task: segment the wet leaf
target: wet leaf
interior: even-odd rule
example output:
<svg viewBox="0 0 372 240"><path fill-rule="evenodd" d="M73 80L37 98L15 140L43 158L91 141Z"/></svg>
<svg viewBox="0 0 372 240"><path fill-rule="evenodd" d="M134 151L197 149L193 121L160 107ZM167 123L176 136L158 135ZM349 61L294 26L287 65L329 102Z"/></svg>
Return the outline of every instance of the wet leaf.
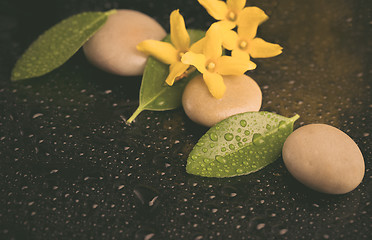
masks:
<svg viewBox="0 0 372 240"><path fill-rule="evenodd" d="M211 128L200 139L189 155L187 162L186 171L191 174L209 177L231 177L241 175L245 175L259 170L271 163L280 157L283 144L287 137L293 130L293 124L299 118L298 114L291 118L287 118L270 112L246 112L248 113L237 114L222 121Z"/></svg>
<svg viewBox="0 0 372 240"><path fill-rule="evenodd" d="M179 81L175 82L173 86L169 86L164 82L169 72L169 65L167 65L150 56L146 64L141 84L139 106L133 114L128 120L129 123L133 121L141 112L145 110L162 111L176 109L182 105L182 94L185 87L189 80L193 78L199 72L195 71ZM205 32L200 30L188 30L190 37L191 43L193 43L204 37ZM163 41L170 42L170 34Z"/></svg>
<svg viewBox="0 0 372 240"><path fill-rule="evenodd" d="M115 10L104 12L85 12L70 17L58 23L39 36L29 47L17 62L12 72L11 79L13 81L21 80L41 76L57 68L67 61L70 57L74 55L85 42L104 25L109 15L113 14L117 11Z"/></svg>

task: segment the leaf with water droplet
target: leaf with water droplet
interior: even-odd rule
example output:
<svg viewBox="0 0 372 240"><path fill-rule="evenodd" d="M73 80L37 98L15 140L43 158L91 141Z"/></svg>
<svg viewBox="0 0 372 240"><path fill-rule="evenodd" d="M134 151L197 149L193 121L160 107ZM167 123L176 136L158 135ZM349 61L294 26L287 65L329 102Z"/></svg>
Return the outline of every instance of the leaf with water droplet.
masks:
<svg viewBox="0 0 372 240"><path fill-rule="evenodd" d="M293 130L293 124L299 118L298 114L291 118L287 118L277 114L266 112L247 112L232 116L220 122L208 130L206 134L202 136L189 155L187 162L186 171L191 174L207 177L216 177L220 178L244 175L260 170L280 157L282 148L285 140ZM213 142L215 147L211 148L201 147L202 146L209 146ZM206 159L210 159L206 165Z"/></svg>
<svg viewBox="0 0 372 240"><path fill-rule="evenodd" d="M169 65L165 64L150 56L147 61L142 79L140 91L139 107L136 110L128 120L130 124L143 110L162 111L176 109L182 105L182 94L185 87L191 78L195 77L198 72L194 71L184 78L174 83L174 86L169 86L164 82L169 73ZM193 43L199 40L205 36L205 31L191 29L186 31L188 31L190 38L190 42ZM169 33L163 41L170 42L170 37Z"/></svg>
<svg viewBox="0 0 372 240"><path fill-rule="evenodd" d="M107 20L108 16L116 12L116 10L111 10L106 12L84 12L70 17L58 23L39 36L37 40L34 41L16 63L11 75L11 80L14 81L37 77L44 75L59 67L75 54L83 44L101 28Z"/></svg>

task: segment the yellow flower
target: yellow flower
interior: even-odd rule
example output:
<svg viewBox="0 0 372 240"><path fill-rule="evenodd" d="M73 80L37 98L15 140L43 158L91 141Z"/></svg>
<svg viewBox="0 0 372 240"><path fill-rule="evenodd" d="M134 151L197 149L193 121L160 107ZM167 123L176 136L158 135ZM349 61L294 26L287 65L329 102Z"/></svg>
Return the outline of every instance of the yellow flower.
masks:
<svg viewBox="0 0 372 240"><path fill-rule="evenodd" d="M246 3L246 0L226 0L226 2L218 0L197 0L207 11L212 17L219 21L217 24L223 25L230 29L240 25L242 21L242 15L248 15L254 20L259 19L260 23L266 20L267 17L262 10L257 7L245 7Z"/></svg>
<svg viewBox="0 0 372 240"><path fill-rule="evenodd" d="M182 63L181 60L182 55L189 51L201 52L201 48L202 46L201 41L196 42L190 48L190 38L185 26L184 18L182 16L179 12L179 10L174 10L170 16L170 29L171 43L161 41L153 40L147 40L143 41L137 45L137 49L143 52L156 58L160 61L164 63L169 65L169 74L166 80L165 80L168 85L172 86L176 78L180 76L188 69L190 65Z"/></svg>
<svg viewBox="0 0 372 240"><path fill-rule="evenodd" d="M256 65L245 58L243 59L238 57L222 56L222 47L221 30L218 25L212 25L207 32L204 43L203 53L199 54L200 53L189 52L185 53L182 58L182 62L186 64L190 64L196 67L199 72L203 74L203 78L211 94L218 99L222 98L225 92L226 87L223 81L223 75L243 75L246 71L254 69Z"/></svg>
<svg viewBox="0 0 372 240"><path fill-rule="evenodd" d="M238 26L237 32L230 30L225 30L223 35L224 37L223 42L223 46L227 49L232 50L232 56L237 57L249 59L249 56L256 58L264 58L273 57L278 55L282 53L282 48L280 45L267 42L260 38L256 38L256 35L258 26L261 22L260 17L253 17L252 15L244 14L241 17L241 25Z"/></svg>

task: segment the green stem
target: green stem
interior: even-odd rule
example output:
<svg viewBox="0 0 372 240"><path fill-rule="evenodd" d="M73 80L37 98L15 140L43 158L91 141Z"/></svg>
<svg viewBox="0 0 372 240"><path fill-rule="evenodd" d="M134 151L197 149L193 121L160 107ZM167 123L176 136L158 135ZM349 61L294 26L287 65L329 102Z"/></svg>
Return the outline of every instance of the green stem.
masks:
<svg viewBox="0 0 372 240"><path fill-rule="evenodd" d="M143 111L143 108L142 107L138 107L132 115L127 121L127 123L130 123L128 124L132 123L135 118Z"/></svg>

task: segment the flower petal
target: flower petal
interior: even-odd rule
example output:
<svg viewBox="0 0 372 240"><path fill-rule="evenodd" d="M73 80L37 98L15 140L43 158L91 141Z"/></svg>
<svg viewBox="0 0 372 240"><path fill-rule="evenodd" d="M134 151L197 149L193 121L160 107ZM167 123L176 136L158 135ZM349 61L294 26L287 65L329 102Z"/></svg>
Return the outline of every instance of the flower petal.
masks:
<svg viewBox="0 0 372 240"><path fill-rule="evenodd" d="M191 52L198 53L202 53L203 51L204 46L205 38L203 38L199 40L191 45L190 50Z"/></svg>
<svg viewBox="0 0 372 240"><path fill-rule="evenodd" d="M181 63L192 65L196 67L199 72L203 73L207 71L205 66L206 62L206 59L204 55L191 52L188 52L183 55L181 61L183 62Z"/></svg>
<svg viewBox="0 0 372 240"><path fill-rule="evenodd" d="M239 12L244 8L246 4L246 0L227 0L226 3L229 9L233 10L234 11Z"/></svg>
<svg viewBox="0 0 372 240"><path fill-rule="evenodd" d="M219 28L224 29L230 30L236 27L236 23L232 21L228 20L221 20L219 21L214 23L210 26L214 25L216 27L215 25L217 25Z"/></svg>
<svg viewBox="0 0 372 240"><path fill-rule="evenodd" d="M247 7L243 9L238 16L237 23L238 26L250 25L250 24L254 23L258 25L259 25L268 19L268 17L265 12L261 9L257 7Z"/></svg>
<svg viewBox="0 0 372 240"><path fill-rule="evenodd" d="M207 71L207 72L203 74L203 78L209 90L209 91L212 95L214 97L218 99L222 98L226 90L226 87L224 83L223 78L222 76L216 73L212 73Z"/></svg>
<svg viewBox="0 0 372 240"><path fill-rule="evenodd" d="M137 46L137 50L138 50L154 57L160 61L166 64L170 64L178 61L178 52L174 47L172 44L165 42L154 40L147 40L140 42Z"/></svg>
<svg viewBox="0 0 372 240"><path fill-rule="evenodd" d="M264 58L273 57L278 55L282 53L282 48L280 45L267 42L260 38L256 38L249 42L248 48L249 54L254 58Z"/></svg>
<svg viewBox="0 0 372 240"><path fill-rule="evenodd" d="M250 56L248 52L249 51L238 49L240 48L237 48L232 50L231 55L232 57L242 59L242 61L250 61Z"/></svg>
<svg viewBox="0 0 372 240"><path fill-rule="evenodd" d="M171 64L169 68L169 74L165 81L168 85L172 86L176 78L180 76L187 70L189 66L188 64L184 64L181 62L176 62L172 64Z"/></svg>
<svg viewBox="0 0 372 240"><path fill-rule="evenodd" d="M247 58L246 57L242 58L226 56L223 56L218 59L216 70L219 74L224 75L241 75L245 73L246 71L254 69L257 66Z"/></svg>
<svg viewBox="0 0 372 240"><path fill-rule="evenodd" d="M238 35L235 31L229 30L225 32L224 31L223 38L223 44L224 48L229 49L227 50L231 50L235 48L236 48L238 40Z"/></svg>
<svg viewBox="0 0 372 240"><path fill-rule="evenodd" d="M228 12L228 9L226 3L222 1L218 0L198 0L198 1L207 11L211 16L217 20L220 20L225 19Z"/></svg>
<svg viewBox="0 0 372 240"><path fill-rule="evenodd" d="M253 39L256 35L258 26L264 21L268 19L268 17L264 12L264 11L256 7L248 7L243 9L243 10L239 15L239 17L237 21L238 28L238 32L239 36L247 40Z"/></svg>
<svg viewBox="0 0 372 240"><path fill-rule="evenodd" d="M209 59L215 59L221 56L222 54L222 36L225 30L225 29L220 26L221 25L212 24L206 33L205 40L204 48L203 52L206 58Z"/></svg>
<svg viewBox="0 0 372 240"><path fill-rule="evenodd" d="M184 18L183 17L179 12L179 10L175 10L171 13L170 18L170 27L171 41L176 48L177 49L181 51L187 51L190 45L190 38L185 26Z"/></svg>
<svg viewBox="0 0 372 240"><path fill-rule="evenodd" d="M257 23L253 23L252 21L252 24L250 24L242 26L243 25L238 26L238 27L237 31L240 38L246 40L244 41L249 41L253 39L256 36L258 25Z"/></svg>

